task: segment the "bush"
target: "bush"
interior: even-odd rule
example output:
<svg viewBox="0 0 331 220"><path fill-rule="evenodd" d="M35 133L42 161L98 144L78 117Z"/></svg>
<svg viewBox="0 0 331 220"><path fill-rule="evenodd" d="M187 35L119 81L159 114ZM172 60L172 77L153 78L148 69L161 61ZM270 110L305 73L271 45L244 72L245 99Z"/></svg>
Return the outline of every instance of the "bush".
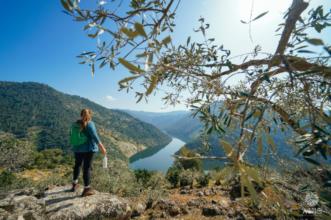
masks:
<svg viewBox="0 0 331 220"><path fill-rule="evenodd" d="M17 181L17 179L15 175L11 172L7 170L3 171L0 175L0 187L5 187L11 185L15 182Z"/></svg>
<svg viewBox="0 0 331 220"><path fill-rule="evenodd" d="M236 172L234 167L232 166L226 166L220 169L216 169L212 170L209 174L212 180L213 179L215 181L215 185L231 185L233 180L235 180L237 177L237 172Z"/></svg>
<svg viewBox="0 0 331 220"><path fill-rule="evenodd" d="M169 183L165 177L166 176L162 173L158 172L153 172L153 173L149 181L147 182L146 187L148 187L148 189L155 190L161 190L169 187Z"/></svg>
<svg viewBox="0 0 331 220"><path fill-rule="evenodd" d="M180 159L176 160L175 164L177 164L177 166L181 166L182 168L187 170L188 169L194 169L198 171L202 171L202 161L199 159ZM193 151L189 149L185 146L181 148L178 153L180 155L178 156L189 157L187 158L196 156L196 153Z"/></svg>
<svg viewBox="0 0 331 220"><path fill-rule="evenodd" d="M193 186L194 179L196 171L192 170L183 170L179 175L179 181L180 187L189 186L192 188Z"/></svg>
<svg viewBox="0 0 331 220"><path fill-rule="evenodd" d="M134 174L136 178L137 182L139 182L144 186L148 185L147 184L150 180L152 176L155 172L146 170L147 169L137 169L139 170L134 170Z"/></svg>
<svg viewBox="0 0 331 220"><path fill-rule="evenodd" d="M202 187L208 186L209 182L211 178L210 174L201 174L203 175L199 175L197 178L197 182L201 188Z"/></svg>
<svg viewBox="0 0 331 220"><path fill-rule="evenodd" d="M94 163L92 174L91 185L97 190L103 192L107 192L116 194L122 196L134 196L138 195L141 191L141 185L137 182L134 174L128 167L127 163L121 160L115 159L117 160L109 160L109 167L106 169L102 168L102 164L101 161L97 160Z"/></svg>
<svg viewBox="0 0 331 220"><path fill-rule="evenodd" d="M0 167L8 169L12 171L19 170L23 168L33 161L33 153L34 145L30 142L26 140L22 139L21 140L17 139L14 137L10 136L2 138L0 142Z"/></svg>
<svg viewBox="0 0 331 220"><path fill-rule="evenodd" d="M190 169L198 171L201 171L202 169L202 164L201 160L197 159L184 159L186 160L182 159L184 160L178 160L180 164L183 168L183 169L187 170Z"/></svg>
<svg viewBox="0 0 331 220"><path fill-rule="evenodd" d="M176 187L179 181L179 175L181 171L181 169L175 166L171 166L168 170L166 176L166 178L170 183L173 187Z"/></svg>
<svg viewBox="0 0 331 220"><path fill-rule="evenodd" d="M48 149L37 152L34 152L34 157L33 162L30 167L33 168L45 169L45 168L49 169L53 169L58 165L62 164L72 165L73 163L73 157L69 155L64 155L64 153L61 149L55 148L53 149Z"/></svg>
<svg viewBox="0 0 331 220"><path fill-rule="evenodd" d="M7 170L0 172L0 192L7 192L10 190L25 188L30 186L32 184L27 179L21 178L16 177L15 174L8 170Z"/></svg>

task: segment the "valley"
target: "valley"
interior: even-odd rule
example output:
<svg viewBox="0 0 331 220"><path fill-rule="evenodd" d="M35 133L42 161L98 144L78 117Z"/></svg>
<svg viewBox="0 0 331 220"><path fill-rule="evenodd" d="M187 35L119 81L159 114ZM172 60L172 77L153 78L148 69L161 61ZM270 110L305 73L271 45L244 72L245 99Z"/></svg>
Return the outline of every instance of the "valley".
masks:
<svg viewBox="0 0 331 220"><path fill-rule="evenodd" d="M93 119L97 125L102 140L109 151L115 157L125 160L134 154L148 148L163 146L170 142L171 138L152 125L146 123L132 117L126 113L121 111L108 109L79 96L64 94L46 85L42 84L29 82L25 83L4 82L0 82L0 122L0 139L23 140L30 143L32 150L39 150L57 148L67 151L70 149L69 142L69 129L72 123L79 118L80 109L89 108L93 110Z"/></svg>

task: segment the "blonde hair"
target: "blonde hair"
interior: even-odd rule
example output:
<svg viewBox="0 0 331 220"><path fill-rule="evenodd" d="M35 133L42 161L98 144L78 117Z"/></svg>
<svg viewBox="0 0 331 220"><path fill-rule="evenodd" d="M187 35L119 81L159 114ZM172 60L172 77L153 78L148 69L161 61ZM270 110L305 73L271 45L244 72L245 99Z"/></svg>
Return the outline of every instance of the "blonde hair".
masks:
<svg viewBox="0 0 331 220"><path fill-rule="evenodd" d="M80 123L81 121L81 127L82 129L86 128L88 122L91 121L92 117L92 112L91 110L86 108L86 109L81 110L81 118Z"/></svg>

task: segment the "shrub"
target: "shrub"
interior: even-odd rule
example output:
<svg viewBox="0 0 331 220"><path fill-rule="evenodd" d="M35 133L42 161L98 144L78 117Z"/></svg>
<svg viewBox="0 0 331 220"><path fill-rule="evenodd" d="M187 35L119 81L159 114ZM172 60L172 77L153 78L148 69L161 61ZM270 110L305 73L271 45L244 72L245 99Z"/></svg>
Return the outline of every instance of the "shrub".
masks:
<svg viewBox="0 0 331 220"><path fill-rule="evenodd" d="M201 174L203 175L199 175L197 178L197 182L201 188L202 187L208 186L209 182L211 178L210 174Z"/></svg>
<svg viewBox="0 0 331 220"><path fill-rule="evenodd" d="M178 165L176 166L180 166L183 168L187 170L188 169L194 169L198 171L201 171L202 169L202 161L199 159L179 159L174 162ZM193 151L189 149L185 146L181 148L178 153L180 156L187 157L192 157L196 156L196 153Z"/></svg>
<svg viewBox="0 0 331 220"><path fill-rule="evenodd" d="M179 179L180 187L188 186L193 187L193 184L196 171L192 170L183 170L179 175Z"/></svg>
<svg viewBox="0 0 331 220"><path fill-rule="evenodd" d="M54 169L57 165L64 164L70 165L73 164L73 159L74 158L69 155L64 155L64 153L61 149L56 148L52 149L48 149L37 152L34 152L34 157L33 162L30 167L34 168L45 169L45 168L50 169Z"/></svg>
<svg viewBox="0 0 331 220"><path fill-rule="evenodd" d="M17 179L15 175L11 172L7 170L3 171L0 175L0 187L5 187L11 185L16 181L17 181Z"/></svg>
<svg viewBox="0 0 331 220"><path fill-rule="evenodd" d="M179 181L179 175L181 171L180 168L179 168L175 166L171 166L168 170L166 176L166 178L170 183L173 187L176 187Z"/></svg>
<svg viewBox="0 0 331 220"><path fill-rule="evenodd" d="M165 177L166 176L162 173L158 172L153 172L152 176L151 177L145 186L152 190L161 190L169 187L169 183Z"/></svg>
<svg viewBox="0 0 331 220"><path fill-rule="evenodd" d="M66 185L72 181L72 176L70 171L70 175L59 176L57 175L51 175L47 178L43 180L36 182L33 183L34 187L35 187L40 190L43 190L49 187L50 186L62 186Z"/></svg>
<svg viewBox="0 0 331 220"><path fill-rule="evenodd" d="M8 169L12 171L21 169L28 165L33 159L32 154L34 146L31 142L28 141L23 139L19 140L14 137L10 136L2 138L0 142L0 167L2 167Z"/></svg>
<svg viewBox="0 0 331 220"><path fill-rule="evenodd" d="M183 160L178 160L180 164L185 170L192 169L196 170L197 171L201 171L202 169L202 161L198 159L181 159Z"/></svg>
<svg viewBox="0 0 331 220"><path fill-rule="evenodd" d="M110 160L109 165L107 169L102 168L102 164L100 160L96 160L93 167L92 174L92 185L95 189L99 191L112 193L117 194L121 196L135 196L139 194L141 190L141 185L137 182L134 174L128 167L127 163L121 160L116 159L114 160Z"/></svg>
<svg viewBox="0 0 331 220"><path fill-rule="evenodd" d="M141 184L144 186L148 185L147 184L150 180L152 176L155 172L146 170L147 169L137 169L139 170L134 170L134 174L136 178L137 182L143 183Z"/></svg>
<svg viewBox="0 0 331 220"><path fill-rule="evenodd" d="M8 192L9 190L25 188L30 186L32 184L26 179L17 177L14 173L8 170L7 170L0 172L0 192Z"/></svg>

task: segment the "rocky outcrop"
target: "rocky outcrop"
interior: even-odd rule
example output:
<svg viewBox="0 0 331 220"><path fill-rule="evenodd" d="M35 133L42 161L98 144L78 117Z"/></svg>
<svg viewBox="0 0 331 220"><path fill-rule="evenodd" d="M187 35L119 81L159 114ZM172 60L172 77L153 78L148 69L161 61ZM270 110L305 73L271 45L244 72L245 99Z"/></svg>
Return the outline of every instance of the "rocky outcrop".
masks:
<svg viewBox="0 0 331 220"><path fill-rule="evenodd" d="M96 192L96 194L88 197L81 197L80 195L81 191L74 193L69 191L70 186L65 187L55 187L42 193L38 193L33 190L22 190L8 193L4 199L0 200L0 220L32 219L67 220L82 219L117 219L122 220L129 219L131 215L131 209L128 202L124 199L107 193L102 193Z"/></svg>

